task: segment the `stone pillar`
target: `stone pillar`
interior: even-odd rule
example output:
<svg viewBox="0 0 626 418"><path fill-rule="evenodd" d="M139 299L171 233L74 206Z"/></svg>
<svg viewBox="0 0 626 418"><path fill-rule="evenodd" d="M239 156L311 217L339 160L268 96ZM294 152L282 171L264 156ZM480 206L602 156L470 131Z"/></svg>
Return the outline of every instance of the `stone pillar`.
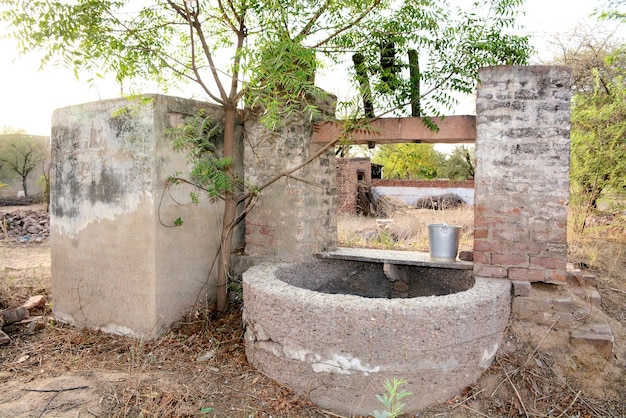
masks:
<svg viewBox="0 0 626 418"><path fill-rule="evenodd" d="M204 103L157 95L148 97L148 104L120 99L96 102L59 109L54 112L52 124L52 142L51 233L53 314L61 321L115 333L147 338L156 337L196 303L214 301L216 293L216 272L211 271L211 265L219 247L219 225L224 207L204 199L197 206L190 204L189 191L198 191L185 184L165 190L168 176L189 173L185 153L174 151L166 129L182 123L184 117L193 115L202 107L218 121L222 120L222 109ZM182 226L172 227L179 216L183 222Z"/></svg>
<svg viewBox="0 0 626 418"><path fill-rule="evenodd" d="M480 69L476 109L477 117L474 238L474 271L476 276L508 278L514 280L564 282L567 257L567 242L566 238L569 189L569 155L571 71L567 67L551 66L499 66Z"/></svg>
<svg viewBox="0 0 626 418"><path fill-rule="evenodd" d="M251 257L254 263L265 261L309 261L315 253L336 247L336 173L334 147L330 147L312 162L289 175L281 178L259 193L258 200L246 217L246 254ZM313 124L308 116L293 116L284 121L284 127L271 133L256 117L250 116L245 123L244 134L245 138L244 161L246 183L250 188L262 184L287 169L299 165L318 152L325 144L312 144ZM326 104L326 115L334 113L334 109Z"/></svg>

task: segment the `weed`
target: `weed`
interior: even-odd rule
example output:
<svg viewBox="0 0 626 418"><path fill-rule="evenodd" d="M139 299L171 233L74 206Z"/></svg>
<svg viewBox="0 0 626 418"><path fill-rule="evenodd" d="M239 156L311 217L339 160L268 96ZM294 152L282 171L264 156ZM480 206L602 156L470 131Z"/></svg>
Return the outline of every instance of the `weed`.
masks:
<svg viewBox="0 0 626 418"><path fill-rule="evenodd" d="M405 405L399 401L407 396L412 395L412 393L405 390L400 390L400 386L408 382L404 379L398 379L394 378L393 380L386 379L384 386L388 394L378 395L377 396L378 401L386 408L382 411L374 411L372 415L376 418L396 418L400 416Z"/></svg>

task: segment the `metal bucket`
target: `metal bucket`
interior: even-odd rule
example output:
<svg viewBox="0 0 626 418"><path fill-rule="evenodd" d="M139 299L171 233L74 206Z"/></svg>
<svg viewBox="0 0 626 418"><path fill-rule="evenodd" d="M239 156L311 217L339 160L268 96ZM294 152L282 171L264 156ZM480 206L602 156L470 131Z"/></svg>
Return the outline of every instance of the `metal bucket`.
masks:
<svg viewBox="0 0 626 418"><path fill-rule="evenodd" d="M429 249L430 257L436 260L455 260L458 253L461 226L450 226L446 224L428 224L429 234Z"/></svg>

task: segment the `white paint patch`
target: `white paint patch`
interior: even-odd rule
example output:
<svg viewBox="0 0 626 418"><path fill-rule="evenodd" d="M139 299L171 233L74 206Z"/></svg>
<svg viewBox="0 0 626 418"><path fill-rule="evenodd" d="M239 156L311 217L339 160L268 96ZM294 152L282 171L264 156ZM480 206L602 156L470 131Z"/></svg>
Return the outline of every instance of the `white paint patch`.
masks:
<svg viewBox="0 0 626 418"><path fill-rule="evenodd" d="M332 359L327 360L314 363L311 365L314 372L319 373L327 373L344 374L348 375L354 372L361 372L365 376L369 375L369 373L375 373L379 372L381 368L380 366L372 367L362 364L361 359L353 357L349 354L335 354Z"/></svg>
<svg viewBox="0 0 626 418"><path fill-rule="evenodd" d="M131 329L127 327L114 324L110 324L100 327L87 327L91 329L96 329L101 331L107 333L124 336L133 337L143 337L139 334L138 334ZM73 316L69 314L62 312L54 311L53 314L55 319L59 322L74 326L88 326L83 323L75 320Z"/></svg>
<svg viewBox="0 0 626 418"><path fill-rule="evenodd" d="M484 369L487 369L491 364L497 352L499 347L499 343L497 341L491 348L491 349L488 348L483 351L483 354L481 359L479 363L479 366Z"/></svg>
<svg viewBox="0 0 626 418"><path fill-rule="evenodd" d="M70 238L75 238L80 232L91 224L103 220L109 220L114 221L118 216L135 212L140 205L144 202L153 203L153 197L151 192L147 191L140 192L142 193L125 194L122 201L114 205L100 202L95 203L84 201L78 206L77 211L81 216L70 217L66 216L62 217L52 217L54 218L52 223L60 236L66 236ZM63 202L59 203L63 206Z"/></svg>

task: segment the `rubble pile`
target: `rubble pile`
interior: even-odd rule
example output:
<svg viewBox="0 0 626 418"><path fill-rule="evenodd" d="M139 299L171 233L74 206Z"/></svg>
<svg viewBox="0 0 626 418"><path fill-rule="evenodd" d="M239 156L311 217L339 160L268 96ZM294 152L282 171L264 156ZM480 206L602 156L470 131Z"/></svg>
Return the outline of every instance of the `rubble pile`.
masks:
<svg viewBox="0 0 626 418"><path fill-rule="evenodd" d="M416 201L415 206L417 209L421 209L444 210L456 208L465 205L466 203L461 197L456 194L444 194L442 195L437 195L421 198Z"/></svg>
<svg viewBox="0 0 626 418"><path fill-rule="evenodd" d="M45 317L42 315L32 316L33 313L43 313L45 310L46 300L44 296L40 295L30 297L20 308L10 309L0 311L0 345L5 345L10 343L11 339L5 331L12 333L19 331L26 332L32 334L45 328Z"/></svg>
<svg viewBox="0 0 626 418"><path fill-rule="evenodd" d="M6 239L19 242L34 242L38 243L48 238L50 233L50 228L49 213L44 210L34 210L24 209L6 213L0 212L0 240Z"/></svg>

